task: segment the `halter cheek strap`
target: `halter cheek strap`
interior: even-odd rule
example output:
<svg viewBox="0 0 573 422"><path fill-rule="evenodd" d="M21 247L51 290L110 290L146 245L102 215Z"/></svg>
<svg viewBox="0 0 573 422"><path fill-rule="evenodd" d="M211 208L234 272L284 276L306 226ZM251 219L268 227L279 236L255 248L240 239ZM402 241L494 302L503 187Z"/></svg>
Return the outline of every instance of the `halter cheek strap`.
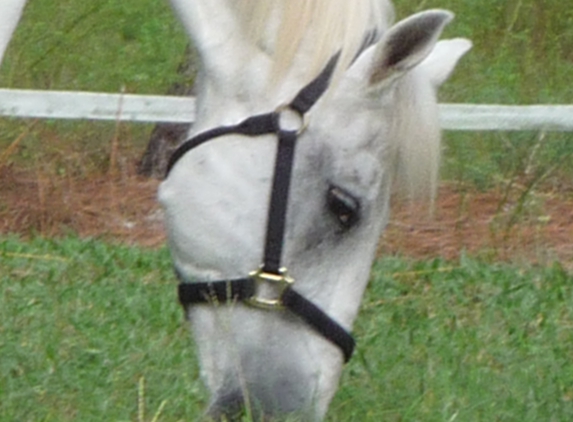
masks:
<svg viewBox="0 0 573 422"><path fill-rule="evenodd" d="M338 60L337 54L329 62L323 71L309 84L301 90L290 104L271 113L251 117L236 125L219 127L199 134L183 143L173 154L168 164L167 175L182 156L192 149L210 140L229 134L239 134L249 136L258 136L268 134L275 134L278 140L268 217L263 262L260 269L251 273L247 277L228 280L201 282L189 282L179 270L175 270L180 281L179 290L179 300L185 309L191 305L204 303L217 304L239 301L255 307L277 310L286 309L297 315L316 331L341 349L346 362L351 358L355 345L353 337L340 325L317 306L292 289L294 281L281 266L282 249L283 247L290 186L296 143L299 135L304 129L304 116L328 88L332 74ZM281 128L281 114L288 111L297 113L302 124L295 131Z"/></svg>

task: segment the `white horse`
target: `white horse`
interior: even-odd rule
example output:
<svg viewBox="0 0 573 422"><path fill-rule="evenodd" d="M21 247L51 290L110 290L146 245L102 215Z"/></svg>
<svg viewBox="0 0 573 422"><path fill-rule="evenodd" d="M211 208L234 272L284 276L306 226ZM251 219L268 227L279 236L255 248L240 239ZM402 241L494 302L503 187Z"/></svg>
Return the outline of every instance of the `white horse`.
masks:
<svg viewBox="0 0 573 422"><path fill-rule="evenodd" d="M233 419L245 408L257 419L293 415L309 420L322 419L336 390L343 363L352 354L353 342L349 334L368 280L379 237L388 219L388 206L392 188L411 194L425 192L431 197L436 185L440 137L435 93L472 45L466 40L437 41L442 29L452 18L451 13L439 10L422 12L392 26L393 12L388 0L170 0L199 52L202 65L197 117L191 140L173 157L170 173L159 189L159 199L164 208L174 266L183 283L180 292L197 343L202 375L211 393L210 417ZM22 11L25 0L0 0L0 60ZM262 263L263 269L248 275Z"/></svg>
<svg viewBox="0 0 573 422"><path fill-rule="evenodd" d="M336 390L343 363L353 349L347 333L355 320L381 233L387 221L391 187L412 193L433 191L436 181L440 134L435 92L472 44L464 39L437 41L444 27L453 17L448 11L433 10L420 13L391 26L392 10L386 0L170 0L199 52L202 66L197 118L190 141L175 155L168 176L159 188L159 199L165 210L169 242L176 270L183 283L180 291L198 348L202 376L211 393L210 417L232 419L245 407L256 419L294 414L306 420L322 420ZM292 171L286 177L277 144L296 137ZM303 108L298 101L317 86L297 94L312 81L321 86ZM285 222L267 207L284 208L286 225L273 235L274 225ZM292 304L292 292L313 310L309 314ZM278 251L269 252L272 237L280 243ZM290 181L290 191L275 180ZM263 262L264 269L247 276ZM289 204L275 205L287 196ZM278 265L288 268L289 278Z"/></svg>

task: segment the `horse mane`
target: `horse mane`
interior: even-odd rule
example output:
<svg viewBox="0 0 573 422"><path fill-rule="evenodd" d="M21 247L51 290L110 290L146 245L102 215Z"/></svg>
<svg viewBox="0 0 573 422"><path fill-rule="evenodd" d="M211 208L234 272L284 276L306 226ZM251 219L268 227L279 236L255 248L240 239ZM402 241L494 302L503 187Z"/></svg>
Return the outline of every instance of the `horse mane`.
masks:
<svg viewBox="0 0 573 422"><path fill-rule="evenodd" d="M419 198L428 199L433 204L437 188L441 150L441 130L439 122L439 109L437 101L435 88L425 74L419 69L414 69L397 84L396 91L391 134L395 154L394 171L394 191L401 199L410 199Z"/></svg>
<svg viewBox="0 0 573 422"><path fill-rule="evenodd" d="M274 74L280 77L290 70L294 62L299 67L301 62L295 60L300 53L304 54L305 78L314 76L335 53L342 52L337 69L347 69L364 42L366 34L373 31L383 33L394 19L394 10L389 0L232 0L245 32L250 39L259 45L272 56L274 65Z"/></svg>

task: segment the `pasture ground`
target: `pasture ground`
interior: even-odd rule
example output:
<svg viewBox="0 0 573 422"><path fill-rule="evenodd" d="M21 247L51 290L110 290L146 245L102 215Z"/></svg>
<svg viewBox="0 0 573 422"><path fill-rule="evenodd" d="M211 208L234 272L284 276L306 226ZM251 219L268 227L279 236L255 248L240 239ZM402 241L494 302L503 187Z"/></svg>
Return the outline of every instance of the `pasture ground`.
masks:
<svg viewBox="0 0 573 422"><path fill-rule="evenodd" d="M445 182L440 189L433 213L428 212L428 204L399 202L394 205L390 223L380 246L380 255L397 255L418 259L432 259L440 257L447 260L455 260L465 253L489 260L503 260L516 263L535 263L546 265L558 260L566 267L573 267L573 195L564 188L558 191L550 189L536 191L529 196L527 210L520 210L518 201L500 188L484 191L455 182ZM0 167L0 233L17 233L26 237L37 235L51 237L75 233L82 237L94 237L145 246L156 247L165 243L161 211L155 199L158 181L135 176L134 165L128 164L114 174L101 174L88 177L75 177L22 169L15 166ZM131 157L125 163L134 163L135 157Z"/></svg>

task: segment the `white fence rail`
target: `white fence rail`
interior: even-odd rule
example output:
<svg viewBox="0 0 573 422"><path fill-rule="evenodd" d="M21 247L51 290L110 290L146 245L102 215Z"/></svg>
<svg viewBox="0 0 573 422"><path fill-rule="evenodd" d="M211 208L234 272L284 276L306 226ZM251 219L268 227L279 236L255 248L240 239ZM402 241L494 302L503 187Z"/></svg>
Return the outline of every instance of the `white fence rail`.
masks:
<svg viewBox="0 0 573 422"><path fill-rule="evenodd" d="M0 116L28 118L63 119L107 120L116 120L140 122L162 122L187 123L193 121L195 113L195 102L193 98L183 97L147 96L141 95L59 91L43 91L8 89L0 89Z"/></svg>
<svg viewBox="0 0 573 422"><path fill-rule="evenodd" d="M520 106L486 105L468 104L440 104L441 125L444 130L483 131L550 131L573 132L573 105L542 105Z"/></svg>
<svg viewBox="0 0 573 422"><path fill-rule="evenodd" d="M151 96L124 94L109 94L82 92L21 90L13 89L0 89L0 116L27 118L104 120L116 121L189 123L193 121L195 114L195 99L187 97ZM458 104L440 104L442 127L446 130L481 131L513 131L522 130L545 131L573 131L573 105L549 105L515 106Z"/></svg>

